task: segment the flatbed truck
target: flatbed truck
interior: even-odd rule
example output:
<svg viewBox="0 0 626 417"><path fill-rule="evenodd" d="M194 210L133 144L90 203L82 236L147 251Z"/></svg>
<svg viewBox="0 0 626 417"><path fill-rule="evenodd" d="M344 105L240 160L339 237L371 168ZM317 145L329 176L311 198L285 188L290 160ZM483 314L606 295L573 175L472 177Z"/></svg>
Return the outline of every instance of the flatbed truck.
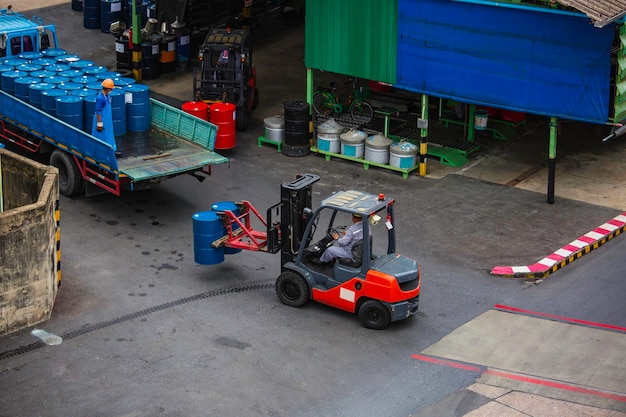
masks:
<svg viewBox="0 0 626 417"><path fill-rule="evenodd" d="M190 174L201 180L211 173L211 166L228 162L227 158L214 152L217 126L150 97L150 128L144 132L127 134L117 146L122 155L118 158L112 146L85 132L5 91L0 91L0 143L13 144L33 155L42 154L49 158L48 162L59 169L60 192L66 196L82 193L95 194L105 191L119 196L122 189L135 190L148 188L166 179L183 174ZM48 48L59 48L54 24L44 25L43 20L37 17L30 19L9 9L0 9L0 30L6 42L0 42L0 59L17 58L20 54L41 52Z"/></svg>

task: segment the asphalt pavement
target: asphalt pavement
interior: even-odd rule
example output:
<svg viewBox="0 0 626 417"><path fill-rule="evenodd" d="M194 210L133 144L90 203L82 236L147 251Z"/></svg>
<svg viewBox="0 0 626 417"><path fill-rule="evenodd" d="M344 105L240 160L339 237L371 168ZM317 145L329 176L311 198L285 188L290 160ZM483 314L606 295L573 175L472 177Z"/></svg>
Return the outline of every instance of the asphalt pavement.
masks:
<svg viewBox="0 0 626 417"><path fill-rule="evenodd" d="M255 60L259 75L260 103L246 132L237 133L237 148L221 152L231 160L227 166L218 166L203 185L190 178L176 178L140 195L61 198L64 281L51 321L40 326L64 336L64 344L43 349L32 347L31 328L0 340L0 384L3 388L0 415L76 415L139 416L148 415L387 416L626 416L624 377L600 392L614 395L606 401L593 401L595 396L562 397L556 387L550 392L493 379L491 361L477 375L455 366L481 366L480 359L455 356L440 345L457 329L471 329L471 325L508 292L542 291L541 279L512 279L489 275L495 265L531 265L625 212L626 140L601 141L609 128L563 121L559 141L555 204L547 204L547 119L531 115L521 135L507 141L478 137L481 148L464 167L453 168L429 158L426 178L413 173L405 180L400 173L339 159L326 160L320 155L286 157L269 144L258 145L264 118L281 113L284 101L305 99L306 73L303 64L303 25L277 25L257 30ZM422 259L425 291L423 313L414 323L397 325L389 332L363 333L350 316L341 316L338 323L327 309L285 310L276 300L272 289L278 266L257 253L220 265L216 275L193 263L189 215L218 201L249 200L263 209L277 202L279 184L303 171L321 175L314 199L345 187L383 192L396 198L401 249ZM40 0L32 12L57 25L62 47L100 65L116 66L112 35L82 29L80 14L70 11L70 4ZM148 82L153 93L175 105L192 99L191 73L172 73ZM362 363L397 374L382 386L356 386L370 377ZM414 398L398 389L407 375L422 382ZM409 361L394 349L404 342L417 356ZM310 324L320 318L324 325L314 329L316 340L298 322ZM432 371L422 358L442 361L444 370ZM448 375L442 385L423 388L442 374ZM616 326L626 327L621 318L602 317ZM623 341L623 330L613 329L610 337ZM468 300L462 309L449 304L450 300ZM263 325L249 323L245 317L262 317ZM558 279L567 272L559 270L545 279ZM211 300L211 314L198 302ZM347 400L351 397L363 400L361 408ZM574 306L563 306L563 310L574 316ZM450 128L449 135L462 135L462 130ZM390 404L372 400L382 394ZM240 300L223 296L238 291Z"/></svg>

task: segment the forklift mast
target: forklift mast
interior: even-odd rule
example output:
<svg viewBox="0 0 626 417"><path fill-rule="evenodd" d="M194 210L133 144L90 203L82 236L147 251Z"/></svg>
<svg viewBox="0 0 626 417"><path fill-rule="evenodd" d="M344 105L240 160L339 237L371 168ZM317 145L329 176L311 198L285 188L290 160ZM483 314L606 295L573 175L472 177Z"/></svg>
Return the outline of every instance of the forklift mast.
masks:
<svg viewBox="0 0 626 417"><path fill-rule="evenodd" d="M303 174L298 176L295 180L281 184L281 265L290 262L295 261L302 239L312 211L312 185L321 178L313 174Z"/></svg>

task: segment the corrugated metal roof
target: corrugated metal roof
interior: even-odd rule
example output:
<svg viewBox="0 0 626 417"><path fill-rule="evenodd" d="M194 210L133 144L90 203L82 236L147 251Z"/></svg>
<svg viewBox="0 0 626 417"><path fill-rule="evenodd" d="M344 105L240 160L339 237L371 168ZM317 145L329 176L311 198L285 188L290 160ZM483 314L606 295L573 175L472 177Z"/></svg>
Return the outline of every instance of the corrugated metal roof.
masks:
<svg viewBox="0 0 626 417"><path fill-rule="evenodd" d="M626 0L552 0L559 4L574 8L586 14L592 21L595 26L599 27L603 27L623 17L626 13Z"/></svg>

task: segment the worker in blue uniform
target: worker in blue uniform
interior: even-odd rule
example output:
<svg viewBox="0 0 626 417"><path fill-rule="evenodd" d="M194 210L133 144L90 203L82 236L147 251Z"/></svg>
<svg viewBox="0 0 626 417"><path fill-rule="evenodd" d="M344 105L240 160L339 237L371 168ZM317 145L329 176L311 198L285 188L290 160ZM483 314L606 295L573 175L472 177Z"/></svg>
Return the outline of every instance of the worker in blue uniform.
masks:
<svg viewBox="0 0 626 417"><path fill-rule="evenodd" d="M97 138L111 145L117 156L118 155L113 126L112 117L112 112L111 99L109 94L115 87L112 79L105 79L102 83L102 91L96 96L95 111L91 134Z"/></svg>

